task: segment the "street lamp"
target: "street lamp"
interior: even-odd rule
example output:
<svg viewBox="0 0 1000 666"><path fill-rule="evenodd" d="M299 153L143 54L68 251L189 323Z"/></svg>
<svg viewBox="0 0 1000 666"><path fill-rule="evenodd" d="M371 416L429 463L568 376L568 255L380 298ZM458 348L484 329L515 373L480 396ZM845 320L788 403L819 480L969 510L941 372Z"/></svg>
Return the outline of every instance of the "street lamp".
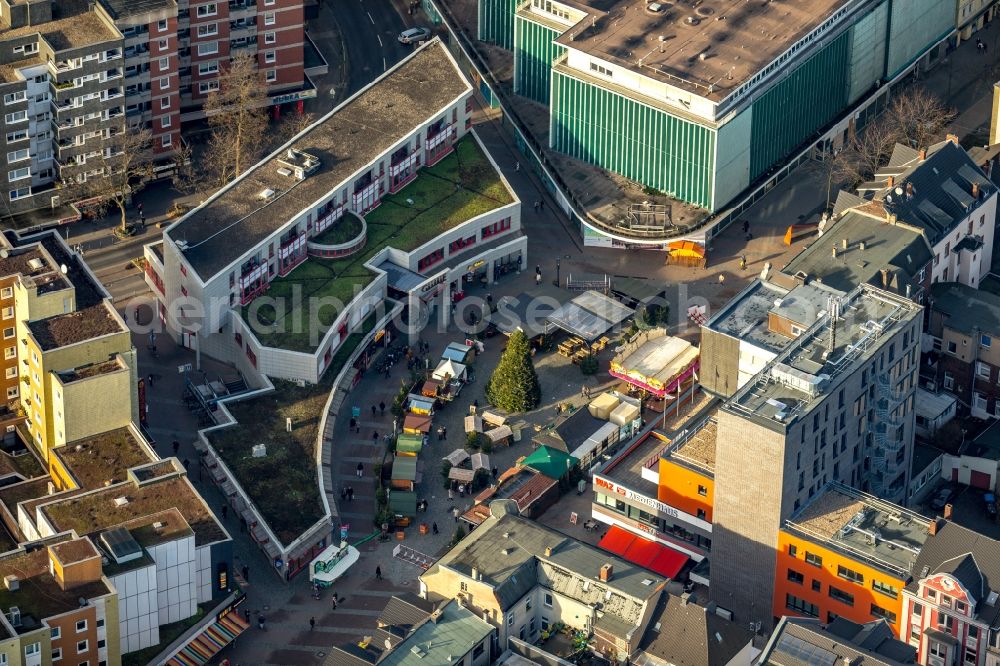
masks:
<svg viewBox="0 0 1000 666"><path fill-rule="evenodd" d="M561 284L560 278L561 260L557 258L556 261L556 281L555 283L557 287Z"/></svg>

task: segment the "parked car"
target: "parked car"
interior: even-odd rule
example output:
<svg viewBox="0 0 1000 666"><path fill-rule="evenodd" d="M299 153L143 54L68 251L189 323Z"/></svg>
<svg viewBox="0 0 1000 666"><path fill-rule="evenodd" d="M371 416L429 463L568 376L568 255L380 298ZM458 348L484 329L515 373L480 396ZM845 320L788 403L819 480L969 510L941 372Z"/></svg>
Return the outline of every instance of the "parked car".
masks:
<svg viewBox="0 0 1000 666"><path fill-rule="evenodd" d="M398 41L403 44L415 44L429 39L431 35L431 29L424 27L416 27L405 30L398 35Z"/></svg>
<svg viewBox="0 0 1000 666"><path fill-rule="evenodd" d="M955 488L951 486L944 486L937 491L930 504L931 508L935 510L941 510L953 499L956 494Z"/></svg>

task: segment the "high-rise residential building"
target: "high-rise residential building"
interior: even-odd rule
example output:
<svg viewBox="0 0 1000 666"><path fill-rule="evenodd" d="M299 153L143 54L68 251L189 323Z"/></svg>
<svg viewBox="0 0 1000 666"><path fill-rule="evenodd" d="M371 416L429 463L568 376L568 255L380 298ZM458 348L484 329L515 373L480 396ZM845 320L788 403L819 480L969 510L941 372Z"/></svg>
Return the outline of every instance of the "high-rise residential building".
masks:
<svg viewBox="0 0 1000 666"><path fill-rule="evenodd" d="M840 298L803 284L756 313L751 329L767 319L767 329L760 334L784 345L719 409L715 449L711 586L714 600L741 621L771 626L770 600L775 576L775 556L780 526L831 481L838 481L900 503L905 502L914 426L913 404L917 378L922 307L907 298L865 285ZM728 371L735 386L736 363L719 371Z"/></svg>
<svg viewBox="0 0 1000 666"><path fill-rule="evenodd" d="M0 160L0 178L5 182L0 193L4 216L42 208L56 208L64 202L63 183L100 176L104 169L92 159L103 149L103 138L124 130L123 37L103 8L95 5L78 13L67 13L67 6L44 0L13 1L0 0L0 94L3 100Z"/></svg>

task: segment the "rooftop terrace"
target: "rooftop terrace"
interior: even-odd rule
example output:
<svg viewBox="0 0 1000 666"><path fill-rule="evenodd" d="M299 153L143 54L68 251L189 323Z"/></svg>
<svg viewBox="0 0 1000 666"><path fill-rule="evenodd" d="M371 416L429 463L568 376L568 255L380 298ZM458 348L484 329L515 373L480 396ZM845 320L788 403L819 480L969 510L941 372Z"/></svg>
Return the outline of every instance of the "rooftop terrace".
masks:
<svg viewBox="0 0 1000 666"><path fill-rule="evenodd" d="M110 431L91 437L76 441L54 450L56 455L84 489L92 489L100 487L108 483L118 483L126 480L129 468L154 461L126 427Z"/></svg>
<svg viewBox="0 0 1000 666"><path fill-rule="evenodd" d="M208 280L261 241L275 232L302 210L315 204L425 122L454 100L472 89L440 43L434 39L295 138L291 145L296 149L316 156L320 163L317 171L301 181L277 173L285 150L280 150L165 231L173 241L184 241L187 245L183 255L203 280ZM265 188L276 192L269 202L263 202L258 196ZM371 247L381 247L380 243L370 238Z"/></svg>
<svg viewBox="0 0 1000 666"><path fill-rule="evenodd" d="M115 333L127 331L126 327L112 312L111 308L103 302L89 307L85 307L72 312L44 319L28 322L28 327L43 351L47 351Z"/></svg>
<svg viewBox="0 0 1000 666"><path fill-rule="evenodd" d="M646 2L638 3L631 0L580 0L569 4L587 9L592 18L585 19L557 40L562 45L585 52L715 101L724 99L801 39L820 26L840 8L852 4L851 0L806 0L799 2L749 2L745 0L717 0L711 3L698 3L685 1L659 2L660 11L649 11ZM856 7L866 4L863 0L853 2Z"/></svg>
<svg viewBox="0 0 1000 666"><path fill-rule="evenodd" d="M907 578L928 535L929 519L898 506L878 499L840 484L831 484L786 521L785 529L813 539L819 544L842 550L903 578Z"/></svg>
<svg viewBox="0 0 1000 666"><path fill-rule="evenodd" d="M78 367L68 371L59 373L60 378L66 383L70 383L98 376L112 373L120 370L124 370L128 367L116 357L109 360Z"/></svg>
<svg viewBox="0 0 1000 666"><path fill-rule="evenodd" d="M910 300L864 285L840 301L840 314L834 324L834 334L831 334L830 317L825 314L816 319L812 326L792 341L769 365L743 387L723 408L745 416L753 417L772 427L783 428L808 412L829 390L880 349L884 341L894 335L920 314L921 307Z"/></svg>
<svg viewBox="0 0 1000 666"><path fill-rule="evenodd" d="M19 70L45 62L44 56L36 55L0 65L0 82L7 83L11 83L25 79L20 75Z"/></svg>
<svg viewBox="0 0 1000 666"><path fill-rule="evenodd" d="M366 215L367 239L365 250L355 255L335 260L311 258L287 275L273 280L266 294L268 298L279 298L284 310L280 313L270 304L256 308L256 322L250 318L252 305L242 308L243 317L252 327L263 345L299 351L312 351L320 341L309 338L310 307L318 307L317 318L325 328L333 324L341 309L309 302L311 298L335 299L345 305L353 299L356 291L362 289L374 279L374 273L363 265L386 246L410 252L448 230L479 215L514 201L512 195L474 137L468 135L456 143L454 151L434 165L420 170L416 179L399 192L383 196L381 205ZM351 226L352 216L345 216L336 224ZM301 290L301 299L292 298L297 285Z"/></svg>

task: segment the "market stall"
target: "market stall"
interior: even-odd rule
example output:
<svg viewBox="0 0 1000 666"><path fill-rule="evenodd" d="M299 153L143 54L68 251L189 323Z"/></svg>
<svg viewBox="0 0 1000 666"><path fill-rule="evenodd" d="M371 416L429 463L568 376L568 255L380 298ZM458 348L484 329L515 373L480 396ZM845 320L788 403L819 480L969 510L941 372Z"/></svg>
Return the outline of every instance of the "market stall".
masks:
<svg viewBox="0 0 1000 666"><path fill-rule="evenodd" d="M690 343L682 339L667 335L663 329L654 329L639 334L623 346L610 365L610 374L652 394L661 397L678 392L678 388L687 381L693 379L699 367L699 350Z"/></svg>

